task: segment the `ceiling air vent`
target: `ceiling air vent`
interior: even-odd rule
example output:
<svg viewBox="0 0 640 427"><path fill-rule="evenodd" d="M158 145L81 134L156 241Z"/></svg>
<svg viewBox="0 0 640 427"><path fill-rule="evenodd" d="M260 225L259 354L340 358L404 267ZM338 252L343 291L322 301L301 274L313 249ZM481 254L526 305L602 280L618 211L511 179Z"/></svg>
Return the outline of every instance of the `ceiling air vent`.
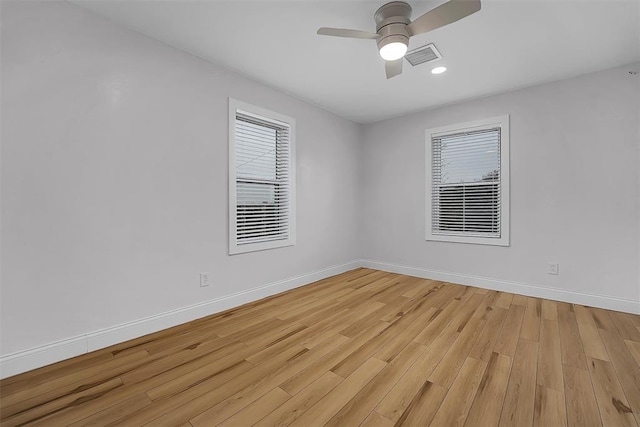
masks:
<svg viewBox="0 0 640 427"><path fill-rule="evenodd" d="M413 66L440 59L442 58L441 54L439 53L434 44L428 44L428 45L417 48L410 51L405 54L405 59Z"/></svg>

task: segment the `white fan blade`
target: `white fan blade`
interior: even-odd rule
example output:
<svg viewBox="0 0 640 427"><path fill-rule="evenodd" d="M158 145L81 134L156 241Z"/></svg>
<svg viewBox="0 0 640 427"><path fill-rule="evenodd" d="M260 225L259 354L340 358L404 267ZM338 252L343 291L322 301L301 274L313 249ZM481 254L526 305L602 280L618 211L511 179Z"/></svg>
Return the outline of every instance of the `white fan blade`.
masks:
<svg viewBox="0 0 640 427"><path fill-rule="evenodd" d="M411 35L415 35L428 32L457 21L478 11L481 9L481 0L451 0L424 14L409 24L407 29Z"/></svg>
<svg viewBox="0 0 640 427"><path fill-rule="evenodd" d="M402 72L402 66L404 58L400 58L400 59L392 61L385 61L385 67L386 75L387 79L389 79L396 76L401 74Z"/></svg>
<svg viewBox="0 0 640 427"><path fill-rule="evenodd" d="M378 34L364 31L348 29L329 28L323 27L318 29L317 34L320 35L332 36L341 37L351 38L366 39L376 39L379 37Z"/></svg>

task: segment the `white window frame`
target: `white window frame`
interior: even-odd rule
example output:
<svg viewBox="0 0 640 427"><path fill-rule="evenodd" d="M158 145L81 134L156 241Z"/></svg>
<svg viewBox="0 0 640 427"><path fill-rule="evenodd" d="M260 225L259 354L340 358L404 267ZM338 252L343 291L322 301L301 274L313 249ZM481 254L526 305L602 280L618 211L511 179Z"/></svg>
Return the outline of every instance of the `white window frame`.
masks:
<svg viewBox="0 0 640 427"><path fill-rule="evenodd" d="M504 246L509 246L510 203L509 196L510 192L509 179L509 114L501 116L451 125L427 129L425 133L426 171L426 213L425 232L427 241L435 241ZM495 128L500 127L500 183L501 187L500 198L500 238L494 238L467 236L459 236L434 234L432 230L432 210L433 204L432 181L433 138L457 133L478 131Z"/></svg>
<svg viewBox="0 0 640 427"><path fill-rule="evenodd" d="M296 214L295 210L296 204L296 191L295 186L296 180L295 163L295 119L285 115L230 98L229 99L229 161L228 165L229 171L229 191L228 195L229 205L229 254L231 255L277 248L296 245ZM237 244L237 214L236 161L235 151L236 141L235 127L237 113L255 116L262 120L284 124L289 126L289 138L290 150L288 166L289 170L290 188L288 224L288 238L254 243Z"/></svg>

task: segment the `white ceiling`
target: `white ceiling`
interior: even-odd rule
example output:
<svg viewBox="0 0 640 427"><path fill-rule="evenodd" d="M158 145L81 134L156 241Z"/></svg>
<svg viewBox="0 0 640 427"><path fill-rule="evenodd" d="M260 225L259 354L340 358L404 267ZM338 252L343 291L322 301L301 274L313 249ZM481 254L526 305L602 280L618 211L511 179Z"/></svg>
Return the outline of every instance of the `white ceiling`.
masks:
<svg viewBox="0 0 640 427"><path fill-rule="evenodd" d="M430 71L434 63L413 67L405 61L403 74L390 80L385 79L384 61L380 58L374 41L317 36L315 31L321 26L361 29L376 32L372 14L386 1L299 1L85 0L71 0L116 22L317 105L356 122L372 122L424 109L640 61L640 2L636 0L619 1L613 0L483 0L481 11L456 23L411 39L410 49L433 42L444 57L437 65L447 65L448 71L441 75L432 75ZM410 1L414 19L444 1Z"/></svg>

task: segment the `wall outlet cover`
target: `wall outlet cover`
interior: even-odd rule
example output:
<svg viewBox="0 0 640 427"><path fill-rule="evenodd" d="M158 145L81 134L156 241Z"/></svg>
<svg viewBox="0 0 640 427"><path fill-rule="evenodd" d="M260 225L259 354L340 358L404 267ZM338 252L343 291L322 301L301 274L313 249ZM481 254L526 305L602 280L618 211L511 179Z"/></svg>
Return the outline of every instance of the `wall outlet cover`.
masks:
<svg viewBox="0 0 640 427"><path fill-rule="evenodd" d="M205 287L210 286L210 273L206 272L202 272L204 273L200 273L200 287Z"/></svg>

